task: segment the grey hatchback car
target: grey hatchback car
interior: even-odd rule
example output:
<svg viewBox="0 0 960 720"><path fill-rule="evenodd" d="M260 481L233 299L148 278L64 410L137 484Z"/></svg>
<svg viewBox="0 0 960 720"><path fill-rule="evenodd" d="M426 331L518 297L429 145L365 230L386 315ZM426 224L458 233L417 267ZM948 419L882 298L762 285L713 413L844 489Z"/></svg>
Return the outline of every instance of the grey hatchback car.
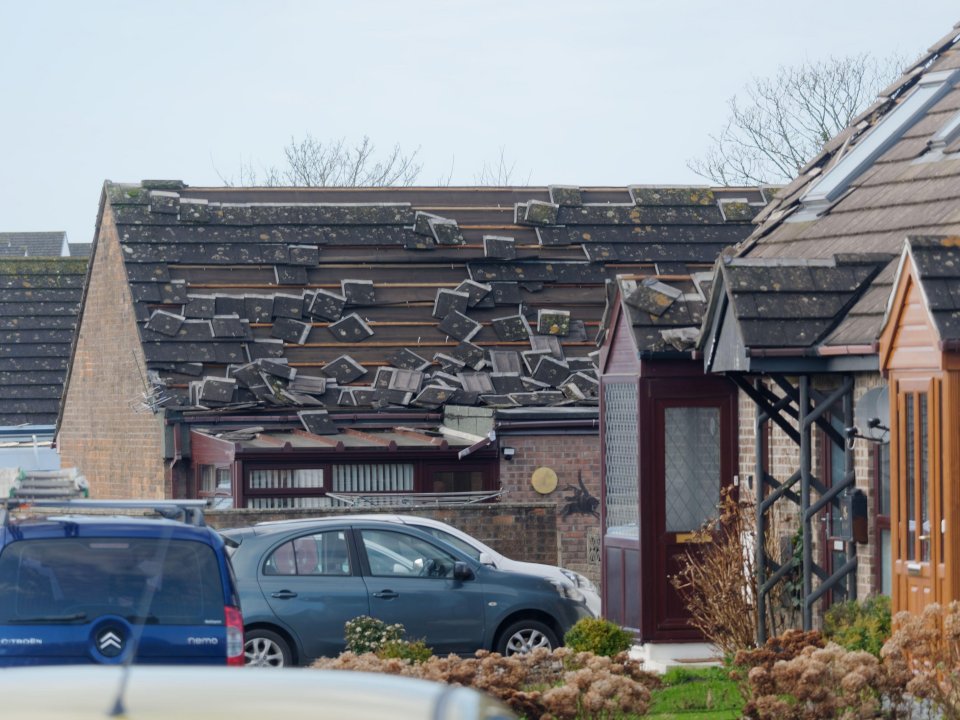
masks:
<svg viewBox="0 0 960 720"><path fill-rule="evenodd" d="M557 647L564 633L579 619L592 616L579 590L572 583L500 570L483 565L457 549L418 529L387 522L339 517L307 522L276 523L224 531L238 584L245 629L245 652L247 665L276 667L305 664L320 656L334 656L344 650L344 623L365 614L390 623L403 623L409 637L424 640L437 654L471 653L479 649L491 649L507 655L541 647Z"/></svg>

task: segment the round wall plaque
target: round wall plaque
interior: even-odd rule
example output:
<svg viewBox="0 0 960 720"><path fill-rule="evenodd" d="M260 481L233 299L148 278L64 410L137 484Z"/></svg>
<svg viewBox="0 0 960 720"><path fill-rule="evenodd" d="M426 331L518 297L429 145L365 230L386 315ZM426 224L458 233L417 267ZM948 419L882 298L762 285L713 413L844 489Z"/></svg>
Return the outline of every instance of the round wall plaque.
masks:
<svg viewBox="0 0 960 720"><path fill-rule="evenodd" d="M556 472L552 469L548 467L541 467L532 472L531 483L536 491L541 494L548 494L552 492L557 488L558 480Z"/></svg>

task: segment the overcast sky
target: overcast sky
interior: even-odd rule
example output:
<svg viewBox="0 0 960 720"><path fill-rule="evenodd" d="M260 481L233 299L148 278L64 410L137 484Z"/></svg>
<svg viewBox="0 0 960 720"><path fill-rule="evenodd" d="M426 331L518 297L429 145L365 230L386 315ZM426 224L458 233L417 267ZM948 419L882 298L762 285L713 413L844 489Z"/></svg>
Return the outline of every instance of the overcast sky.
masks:
<svg viewBox="0 0 960 720"><path fill-rule="evenodd" d="M0 231L66 230L71 242L91 242L102 182L174 177L192 185L221 185L220 176L236 176L240 164L278 165L290 136L358 139L367 133L384 151L395 144L420 153L422 185L450 177L454 184L474 184L477 172L504 150L518 183L613 184L700 183L685 161L704 152L727 115L726 101L754 76L772 75L779 66L862 52L916 57L960 19L960 8L947 0L808 0L800 2L689 0L549 1L495 0L290 2L281 0L58 2L0 0Z"/></svg>

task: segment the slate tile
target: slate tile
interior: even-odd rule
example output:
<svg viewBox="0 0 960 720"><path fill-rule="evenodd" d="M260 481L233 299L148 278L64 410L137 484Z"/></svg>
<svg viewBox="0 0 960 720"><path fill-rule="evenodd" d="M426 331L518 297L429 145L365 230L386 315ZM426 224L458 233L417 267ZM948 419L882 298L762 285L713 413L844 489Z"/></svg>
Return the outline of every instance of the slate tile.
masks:
<svg viewBox="0 0 960 720"><path fill-rule="evenodd" d="M316 292L312 301L307 309L307 313L312 316L326 320L334 321L338 320L341 316L346 303L346 298L319 288Z"/></svg>
<svg viewBox="0 0 960 720"><path fill-rule="evenodd" d="M485 257L506 260L513 260L516 256L516 243L514 238L500 236L484 235L483 239L484 253Z"/></svg>
<svg viewBox="0 0 960 720"><path fill-rule="evenodd" d="M439 384L455 388L462 387L462 384L456 375L445 372L441 370L434 373L430 379L430 384Z"/></svg>
<svg viewBox="0 0 960 720"><path fill-rule="evenodd" d="M182 222L205 223L209 221L209 203L207 199L191 198L180 198L179 205L179 220Z"/></svg>
<svg viewBox="0 0 960 720"><path fill-rule="evenodd" d="M570 375L570 369L567 363L559 361L551 357L544 357L538 364L533 376L537 380L553 387L557 387L562 382Z"/></svg>
<svg viewBox="0 0 960 720"><path fill-rule="evenodd" d="M550 350L544 349L534 350L522 351L521 355L528 372L531 376L535 371L537 366L542 358L551 356Z"/></svg>
<svg viewBox="0 0 960 720"><path fill-rule="evenodd" d="M195 318L212 319L216 313L215 310L215 297L207 295L188 295L188 301L184 306L184 317Z"/></svg>
<svg viewBox="0 0 960 720"><path fill-rule="evenodd" d="M354 401L357 406L375 406L380 401L380 391L372 387L356 387L352 389Z"/></svg>
<svg viewBox="0 0 960 720"><path fill-rule="evenodd" d="M291 380L290 389L295 392L316 395L321 395L326 391L327 379L323 377L304 375L298 372L295 377Z"/></svg>
<svg viewBox="0 0 960 720"><path fill-rule="evenodd" d="M468 341L474 337L482 328L481 324L477 322L457 311L450 311L438 325L438 329L445 334L458 340L464 341Z"/></svg>
<svg viewBox="0 0 960 720"><path fill-rule="evenodd" d="M161 310L155 310L152 314L146 326L150 330L171 337L176 337L185 320L184 316Z"/></svg>
<svg viewBox="0 0 960 720"><path fill-rule="evenodd" d="M378 367L376 371L375 378L373 384L374 387L381 390L388 389L395 370L394 368Z"/></svg>
<svg viewBox="0 0 960 720"><path fill-rule="evenodd" d="M430 229L435 240L438 245L461 245L465 243L457 222L453 220L442 218L437 218L428 220Z"/></svg>
<svg viewBox="0 0 960 720"><path fill-rule="evenodd" d="M208 404L212 403L221 404L226 404L232 402L236 386L236 380L232 378L224 378L206 377L201 382L199 390L198 399L201 404Z"/></svg>
<svg viewBox="0 0 960 720"><path fill-rule="evenodd" d="M433 359L435 363L439 363L443 371L449 373L454 373L458 372L464 368L466 364L463 360L443 353L436 353Z"/></svg>
<svg viewBox="0 0 960 720"><path fill-rule="evenodd" d="M422 407L435 408L445 403L452 396L456 389L440 385L427 385L415 398L412 402L413 405Z"/></svg>
<svg viewBox="0 0 960 720"><path fill-rule="evenodd" d="M306 431L316 435L334 435L339 433L339 430L326 410L307 410L296 413Z"/></svg>
<svg viewBox="0 0 960 720"><path fill-rule="evenodd" d="M246 347L249 360L255 360L263 358L275 358L282 357L284 352L284 345L283 341L270 338L256 338L251 342L247 342Z"/></svg>
<svg viewBox="0 0 960 720"><path fill-rule="evenodd" d="M481 370L485 362L486 355L483 349L469 342L460 342L454 349L450 351L450 355L455 358L463 361L465 365L477 370Z"/></svg>
<svg viewBox="0 0 960 720"><path fill-rule="evenodd" d="M455 311L461 313L465 313L470 299L469 293L450 289L442 288L437 291L432 314L434 318L441 319L445 318L449 313Z"/></svg>
<svg viewBox="0 0 960 720"><path fill-rule="evenodd" d="M497 394L505 395L513 393L525 392L526 388L524 385L520 376L512 373L498 373L494 372L489 375Z"/></svg>
<svg viewBox="0 0 960 720"><path fill-rule="evenodd" d="M551 203L560 206L573 207L583 205L580 187L576 186L552 185L548 187Z"/></svg>
<svg viewBox="0 0 960 720"><path fill-rule="evenodd" d="M569 332L566 338L568 342L584 342L588 341L588 337L585 324L583 320L570 320Z"/></svg>
<svg viewBox="0 0 960 720"><path fill-rule="evenodd" d="M522 296L518 283L512 282L494 282L489 284L491 285L493 298L496 305L519 305L522 301Z"/></svg>
<svg viewBox="0 0 960 720"><path fill-rule="evenodd" d="M424 375L422 372L416 370L394 369L391 375L387 389L415 393L420 391Z"/></svg>
<svg viewBox="0 0 960 720"><path fill-rule="evenodd" d="M433 237L433 231L431 230L430 223L431 220L440 220L444 219L437 215L420 211L416 211L413 228L414 232L420 235Z"/></svg>
<svg viewBox="0 0 960 720"><path fill-rule="evenodd" d="M223 295L215 295L214 310L214 314L219 315L228 315L235 314L241 317L248 317L245 310L245 300L243 296Z"/></svg>
<svg viewBox="0 0 960 720"><path fill-rule="evenodd" d="M180 201L180 193L160 190L151 190L148 192L149 212L162 214L177 215L179 211Z"/></svg>
<svg viewBox="0 0 960 720"><path fill-rule="evenodd" d="M516 351L504 350L490 350L490 359L492 371L498 373L512 373L518 376L522 373L522 365L520 353Z"/></svg>
<svg viewBox="0 0 960 720"><path fill-rule="evenodd" d="M252 323L269 323L273 318L273 297L260 295L246 295L244 298L244 308L241 317L245 317Z"/></svg>
<svg viewBox="0 0 960 720"><path fill-rule="evenodd" d="M412 401L414 397L412 393L396 390L385 389L380 391L381 400L390 404L402 406L408 406Z"/></svg>
<svg viewBox="0 0 960 720"><path fill-rule="evenodd" d="M173 280L168 283L159 284L160 296L160 302L167 304L186 304L189 300L185 282L181 280Z"/></svg>
<svg viewBox="0 0 960 720"><path fill-rule="evenodd" d="M328 329L335 339L340 342L344 342L353 343L360 342L372 336L374 332L366 322L357 313L353 313L330 325L329 324Z"/></svg>
<svg viewBox="0 0 960 720"><path fill-rule="evenodd" d="M316 245L291 245L287 247L289 262L292 265L307 267L318 266L320 258L319 249Z"/></svg>
<svg viewBox="0 0 960 720"><path fill-rule="evenodd" d="M492 407L516 407L517 403L507 395L491 394L486 395L481 395L480 400L483 404Z"/></svg>
<svg viewBox="0 0 960 720"><path fill-rule="evenodd" d="M448 407L452 405L469 406L477 405L480 395L479 393L466 390L458 387L451 396L447 403Z"/></svg>
<svg viewBox="0 0 960 720"><path fill-rule="evenodd" d="M357 404L353 392L353 388L340 388L339 396L337 400L337 404L342 407L355 407Z"/></svg>
<svg viewBox="0 0 960 720"><path fill-rule="evenodd" d="M251 337L249 324L235 315L225 316L214 316L210 321L214 337L221 338L247 338Z"/></svg>
<svg viewBox="0 0 960 720"><path fill-rule="evenodd" d="M303 297L298 295L277 294L273 297L272 314L274 318L281 317L285 317L299 319L303 316Z"/></svg>
<svg viewBox="0 0 960 720"><path fill-rule="evenodd" d="M544 309L542 308L537 311L537 321L538 333L545 335L564 336L569 335L570 323L570 311L554 309Z"/></svg>
<svg viewBox="0 0 960 720"><path fill-rule="evenodd" d="M276 319L273 323L271 330L271 336L275 338L279 338L289 343L297 344L301 345L305 344L312 328L311 324L289 318L285 318L281 317Z"/></svg>
<svg viewBox="0 0 960 720"><path fill-rule="evenodd" d="M493 290L489 284L479 283L469 279L462 281L455 291L462 293L467 293L469 297L468 307L475 307Z"/></svg>
<svg viewBox="0 0 960 720"><path fill-rule="evenodd" d="M263 371L273 376L288 380L293 380L297 375L297 369L291 366L285 361L281 361L265 358L258 361L257 365Z"/></svg>
<svg viewBox="0 0 960 720"><path fill-rule="evenodd" d="M515 315L492 319L491 324L499 339L503 341L528 341L532 333L529 323L524 316L519 314Z"/></svg>
<svg viewBox="0 0 960 720"><path fill-rule="evenodd" d="M326 364L322 370L323 374L335 379L339 385L344 385L351 382L365 375L367 371L363 366L348 355L343 355Z"/></svg>
<svg viewBox="0 0 960 720"><path fill-rule="evenodd" d="M396 368L421 371L430 366L430 362L407 348L400 348L387 356L387 361Z"/></svg>
<svg viewBox="0 0 960 720"><path fill-rule="evenodd" d="M597 395L599 388L599 382L597 378L591 374L583 371L573 372L564 382L563 385L571 384L576 386L585 396L590 396Z"/></svg>
<svg viewBox="0 0 960 720"><path fill-rule="evenodd" d="M492 394L495 392L493 384L489 374L485 372L463 372L458 374L458 378L463 389L468 391L475 392L482 394Z"/></svg>
<svg viewBox="0 0 960 720"><path fill-rule="evenodd" d="M375 293L373 281L367 280L345 279L341 281L341 290L347 304L362 306L372 305L375 304Z"/></svg>
<svg viewBox="0 0 960 720"><path fill-rule="evenodd" d="M276 283L279 285L287 285L302 286L307 284L307 272L305 267L290 265L274 265Z"/></svg>
<svg viewBox="0 0 960 720"><path fill-rule="evenodd" d="M641 282L623 301L628 305L651 315L658 316L663 315L677 299L676 295L663 293Z"/></svg>
<svg viewBox="0 0 960 720"><path fill-rule="evenodd" d="M525 211L523 217L523 222L527 224L542 225L556 225L558 221L558 216L559 206L555 204L536 200L531 200L527 202Z"/></svg>

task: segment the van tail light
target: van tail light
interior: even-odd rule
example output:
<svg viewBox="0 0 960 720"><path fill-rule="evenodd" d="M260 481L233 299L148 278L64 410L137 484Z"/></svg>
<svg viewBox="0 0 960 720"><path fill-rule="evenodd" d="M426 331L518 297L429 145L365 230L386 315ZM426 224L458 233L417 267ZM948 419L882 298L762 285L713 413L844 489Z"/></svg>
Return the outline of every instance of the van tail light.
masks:
<svg viewBox="0 0 960 720"><path fill-rule="evenodd" d="M242 666L245 664L243 623L241 612L238 608L226 605L225 610L227 660L227 666Z"/></svg>

